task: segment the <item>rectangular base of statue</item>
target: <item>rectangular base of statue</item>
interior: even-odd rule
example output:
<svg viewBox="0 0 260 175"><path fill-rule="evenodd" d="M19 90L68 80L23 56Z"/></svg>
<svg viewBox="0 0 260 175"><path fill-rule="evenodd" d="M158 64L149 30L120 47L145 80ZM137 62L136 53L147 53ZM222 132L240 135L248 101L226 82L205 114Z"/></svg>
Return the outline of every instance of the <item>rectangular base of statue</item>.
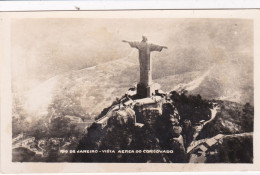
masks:
<svg viewBox="0 0 260 175"><path fill-rule="evenodd" d="M143 98L150 97L155 94L156 87L154 83L153 84L146 86L142 84L137 84L137 93L139 97Z"/></svg>

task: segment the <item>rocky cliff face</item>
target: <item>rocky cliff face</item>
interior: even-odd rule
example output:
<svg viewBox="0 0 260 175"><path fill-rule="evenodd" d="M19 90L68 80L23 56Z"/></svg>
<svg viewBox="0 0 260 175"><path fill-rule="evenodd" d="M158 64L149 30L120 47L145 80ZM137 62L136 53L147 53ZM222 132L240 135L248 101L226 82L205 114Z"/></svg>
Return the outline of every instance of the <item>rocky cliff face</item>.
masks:
<svg viewBox="0 0 260 175"><path fill-rule="evenodd" d="M90 127L88 128L88 132L81 141L77 149L80 150L86 149L105 150L114 150L116 154L106 154L102 153L96 154L89 154L86 156L76 154L73 161L100 162L175 162L186 162L187 160L185 152L185 143L184 139L186 136L182 128L184 128L178 110L174 104L173 100L169 99L158 97L159 100L145 99L129 106L124 106L119 109L115 106L110 108L117 109L107 120L105 127L99 127L99 123L95 123ZM126 154L117 153L121 150L171 150L173 153L153 154L140 153ZM105 116L104 116L98 121L105 120Z"/></svg>
<svg viewBox="0 0 260 175"><path fill-rule="evenodd" d="M230 130L237 125L237 122L233 122L232 126L225 126L225 128L217 126L213 126L219 119L223 112L226 113L221 106L225 103L221 101L211 101L202 99L200 96L193 96L172 92L166 96L153 101L156 103L150 103L151 99L140 100L136 103L129 105L122 105L118 108L116 103L106 110L107 114L112 109L116 109L107 120L105 127L99 127L98 123L95 123L89 127L87 133L78 145L77 150L98 150L98 154L75 154L72 161L79 162L163 162L174 163L197 162L252 162L252 134L232 135L241 132L249 132L252 124L252 107L247 104L242 115L240 117L242 122L246 116L250 121L240 126L241 131L236 132L226 133L231 135L223 135L222 133L229 128ZM229 144L235 144L248 145L246 149L250 151L242 157L235 153L242 148L236 146L232 152ZM242 106L237 104L232 103L233 114L237 106ZM209 136L205 137L207 131L211 130ZM214 114L211 112L215 109L219 110ZM217 131L211 137L212 130ZM233 156L228 156L233 152ZM142 152L135 152L138 150Z"/></svg>

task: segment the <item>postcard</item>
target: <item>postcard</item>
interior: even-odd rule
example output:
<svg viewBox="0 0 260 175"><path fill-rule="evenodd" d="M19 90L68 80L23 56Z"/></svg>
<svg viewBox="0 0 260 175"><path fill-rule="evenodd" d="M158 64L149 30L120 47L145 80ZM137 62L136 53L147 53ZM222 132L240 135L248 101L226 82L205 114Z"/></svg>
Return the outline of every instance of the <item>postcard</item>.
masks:
<svg viewBox="0 0 260 175"><path fill-rule="evenodd" d="M259 170L259 116L259 68L260 14L258 10L148 10L126 11L84 11L72 12L68 11L38 12L4 12L0 14L1 38L1 164L3 173L23 173L106 172L223 171L250 171Z"/></svg>

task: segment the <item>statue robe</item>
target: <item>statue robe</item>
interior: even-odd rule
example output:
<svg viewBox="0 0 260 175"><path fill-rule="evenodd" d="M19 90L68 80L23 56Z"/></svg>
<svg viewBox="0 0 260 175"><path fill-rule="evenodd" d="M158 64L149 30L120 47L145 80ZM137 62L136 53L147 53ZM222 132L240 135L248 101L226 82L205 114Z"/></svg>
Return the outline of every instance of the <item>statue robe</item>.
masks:
<svg viewBox="0 0 260 175"><path fill-rule="evenodd" d="M140 80L139 84L140 84L146 87L152 84L152 61L150 57L150 53L153 51L158 51L160 52L163 48L163 46L160 46L152 44L146 43L148 42L129 42L130 46L139 50L139 54L140 72Z"/></svg>

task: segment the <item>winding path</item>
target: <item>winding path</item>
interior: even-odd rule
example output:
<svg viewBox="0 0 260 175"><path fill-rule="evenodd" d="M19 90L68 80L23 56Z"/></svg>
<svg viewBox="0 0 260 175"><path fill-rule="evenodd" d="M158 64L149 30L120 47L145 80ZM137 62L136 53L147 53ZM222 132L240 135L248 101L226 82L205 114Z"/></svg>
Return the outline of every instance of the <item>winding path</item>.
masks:
<svg viewBox="0 0 260 175"><path fill-rule="evenodd" d="M203 123L198 127L195 128L196 130L194 134L193 135L193 141L192 141L187 149L187 153L188 152L194 148L201 143L204 142L204 139L195 141L197 140L196 139L198 136L200 132L206 124L210 123L215 118L218 111L220 109L219 106L215 106L212 110L211 108L211 118ZM215 105L215 104L216 103L212 104Z"/></svg>

